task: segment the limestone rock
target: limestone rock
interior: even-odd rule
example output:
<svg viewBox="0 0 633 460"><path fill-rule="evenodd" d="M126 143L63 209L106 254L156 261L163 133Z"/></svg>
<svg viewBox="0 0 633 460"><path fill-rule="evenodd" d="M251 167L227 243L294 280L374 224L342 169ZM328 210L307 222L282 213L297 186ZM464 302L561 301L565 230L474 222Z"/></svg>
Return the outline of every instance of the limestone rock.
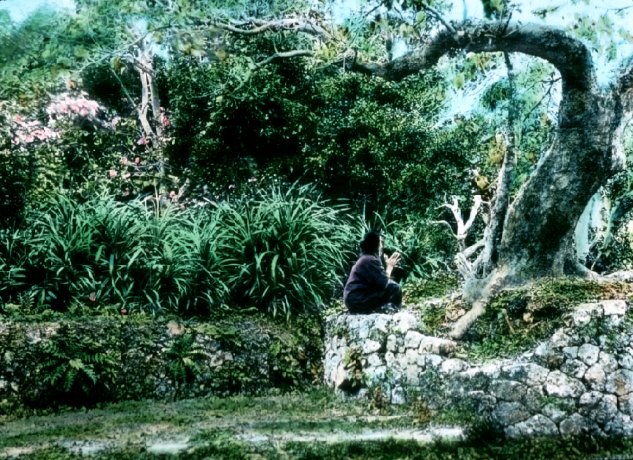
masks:
<svg viewBox="0 0 633 460"><path fill-rule="evenodd" d="M617 404L617 398L612 395L604 395L600 401L595 407L593 411L585 414L599 423L604 424L613 419L619 414Z"/></svg>
<svg viewBox="0 0 633 460"><path fill-rule="evenodd" d="M362 346L362 352L367 355L376 352L380 351L381 347L381 343L373 340L365 340Z"/></svg>
<svg viewBox="0 0 633 460"><path fill-rule="evenodd" d="M578 348L577 346L573 346L571 347L564 347L562 351L566 358L571 359L576 359L578 355Z"/></svg>
<svg viewBox="0 0 633 460"><path fill-rule="evenodd" d="M417 351L418 350L410 349L406 349L405 356L407 364L411 365L412 364L417 364L418 362L419 355Z"/></svg>
<svg viewBox="0 0 633 460"><path fill-rule="evenodd" d="M569 338L563 334L556 337L556 343L553 339L542 343L534 350L534 357L538 363L550 369L554 369L559 367L563 363L565 358L561 351L561 350L569 345Z"/></svg>
<svg viewBox="0 0 633 460"><path fill-rule="evenodd" d="M623 368L630 370L633 370L633 355L629 352L628 352L619 358L619 365Z"/></svg>
<svg viewBox="0 0 633 460"><path fill-rule="evenodd" d="M584 375L584 379L590 389L594 390L603 391L605 387L606 375L604 370L602 366L598 364L594 364L594 365L590 367Z"/></svg>
<svg viewBox="0 0 633 460"><path fill-rule="evenodd" d="M561 398L578 397L585 391L585 387L581 382L566 375L559 371L553 371L548 375L544 389L547 395Z"/></svg>
<svg viewBox="0 0 633 460"><path fill-rule="evenodd" d="M495 396L498 400L507 401L521 401L526 394L527 390L526 386L520 382L504 380L495 380L490 383L489 392Z"/></svg>
<svg viewBox="0 0 633 460"><path fill-rule="evenodd" d="M562 409L559 405L549 403L545 405L542 409L542 413L554 422L557 423L564 419L568 415L566 411Z"/></svg>
<svg viewBox="0 0 633 460"><path fill-rule="evenodd" d="M409 330L406 334L404 338L404 345L405 349L415 349L419 347L421 341L424 336L420 332Z"/></svg>
<svg viewBox="0 0 633 460"><path fill-rule="evenodd" d="M627 305L625 300L602 300L601 303L603 307L605 316L609 316L614 315L622 316L626 314L627 309Z"/></svg>
<svg viewBox="0 0 633 460"><path fill-rule="evenodd" d="M502 367L500 376L523 383L529 386L539 385L544 383L550 371L546 368L534 363L512 363L514 364Z"/></svg>
<svg viewBox="0 0 633 460"><path fill-rule="evenodd" d="M579 399L579 413L588 417L590 417L597 410L598 406L601 402L603 397L603 393L596 391L590 391L581 395Z"/></svg>
<svg viewBox="0 0 633 460"><path fill-rule="evenodd" d="M407 383L415 385L419 383L420 369L417 365L408 365L405 371L405 376Z"/></svg>
<svg viewBox="0 0 633 460"><path fill-rule="evenodd" d="M430 367L436 368L440 366L443 362L444 360L441 356L434 354L427 354L429 355L425 355L425 366Z"/></svg>
<svg viewBox="0 0 633 460"><path fill-rule="evenodd" d="M539 412L542 408L544 397L542 386L537 387L529 387L523 400L523 402L528 409L533 413Z"/></svg>
<svg viewBox="0 0 633 460"><path fill-rule="evenodd" d="M577 359L571 359L564 362L561 366L560 371L570 376L578 379L582 378L587 370L587 365L583 362Z"/></svg>
<svg viewBox="0 0 633 460"><path fill-rule="evenodd" d="M607 379L605 388L608 393L614 394L619 396L627 394L633 392L633 371L626 369L621 369L609 375Z"/></svg>
<svg viewBox="0 0 633 460"><path fill-rule="evenodd" d="M444 374L452 374L463 371L464 369L468 368L468 363L460 359L447 359L441 363L440 368L440 372Z"/></svg>
<svg viewBox="0 0 633 460"><path fill-rule="evenodd" d="M493 419L504 426L514 425L515 424L527 420L530 416L529 412L520 402L500 402L492 413Z"/></svg>
<svg viewBox="0 0 633 460"><path fill-rule="evenodd" d="M370 367L378 367L382 365L383 365L383 361L378 353L371 353L367 358L367 366Z"/></svg>
<svg viewBox="0 0 633 460"><path fill-rule="evenodd" d="M475 403L475 410L479 413L490 413L495 408L497 403L496 398L493 396L483 391L478 390L476 391L469 391L464 394L464 397L467 398ZM463 391L460 393L464 393Z"/></svg>
<svg viewBox="0 0 633 460"><path fill-rule="evenodd" d="M608 374L615 372L618 368L618 362L614 355L606 351L602 350L599 356L598 363L602 366L605 373Z"/></svg>
<svg viewBox="0 0 633 460"><path fill-rule="evenodd" d="M378 365L380 366L372 367L368 366L364 371L364 375L365 375L369 384L376 384L376 385L381 383L385 380L387 372L387 367L383 365Z"/></svg>
<svg viewBox="0 0 633 460"><path fill-rule="evenodd" d="M447 356L455 350L456 346L456 342L446 339L436 337L424 336L420 340L419 351L421 353L431 353L439 355Z"/></svg>
<svg viewBox="0 0 633 460"><path fill-rule="evenodd" d="M572 313L572 319L574 326L579 327L583 326L589 323L592 319L603 315L603 307L598 303L585 303L577 306Z"/></svg>
<svg viewBox="0 0 633 460"><path fill-rule="evenodd" d="M629 437L633 435L633 424L630 416L617 413L605 423L604 431L609 435L616 436Z"/></svg>
<svg viewBox="0 0 633 460"><path fill-rule="evenodd" d="M406 394L404 390L401 386L397 386L392 390L391 395L391 403L397 405L402 405L406 403Z"/></svg>
<svg viewBox="0 0 633 460"><path fill-rule="evenodd" d="M392 316L393 326L393 331L397 333L404 334L408 331L412 329L416 329L420 327L420 322L411 312L404 310L406 311L400 311L396 313Z"/></svg>
<svg viewBox="0 0 633 460"><path fill-rule="evenodd" d="M588 432L591 426L591 422L587 418L582 416L579 414L572 414L570 417L560 422L559 426L560 434L564 436L573 436L580 435L584 433Z"/></svg>
<svg viewBox="0 0 633 460"><path fill-rule="evenodd" d="M623 395L618 398L618 405L619 409L622 413L626 415L633 416L633 394L629 394L627 395Z"/></svg>
<svg viewBox="0 0 633 460"><path fill-rule="evenodd" d="M392 334L387 337L386 347L386 351L394 353L397 351L397 339L396 335Z"/></svg>
<svg viewBox="0 0 633 460"><path fill-rule="evenodd" d="M592 344L583 344L578 351L578 358L582 360L586 365L591 366L597 362L600 354L600 348Z"/></svg>
<svg viewBox="0 0 633 460"><path fill-rule="evenodd" d="M571 338L565 331L561 329L555 332L550 339L551 346L555 349L560 350L566 347L573 345Z"/></svg>
<svg viewBox="0 0 633 460"><path fill-rule="evenodd" d="M538 414L525 421L516 424L507 428L506 431L506 435L510 438L532 437L539 436L552 436L559 433L558 429L555 423L543 415Z"/></svg>

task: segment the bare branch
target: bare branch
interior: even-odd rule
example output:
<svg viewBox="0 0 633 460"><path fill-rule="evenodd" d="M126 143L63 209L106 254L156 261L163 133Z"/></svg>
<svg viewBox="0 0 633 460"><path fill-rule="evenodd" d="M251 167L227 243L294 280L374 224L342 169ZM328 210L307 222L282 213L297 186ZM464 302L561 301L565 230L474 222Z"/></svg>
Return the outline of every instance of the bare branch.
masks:
<svg viewBox="0 0 633 460"><path fill-rule="evenodd" d="M463 250L462 253L464 257L469 258L473 256L476 252L484 246L484 241L483 239Z"/></svg>
<svg viewBox="0 0 633 460"><path fill-rule="evenodd" d="M482 199L480 195L475 195L473 205L470 211L468 220L464 222L457 197L453 197L452 203L445 203L444 206L451 210L457 224L457 230L455 234L459 247L459 251L456 255L454 259L455 264L459 272L464 279L468 279L475 275L475 266L468 260L477 250L483 246L483 240L467 248L464 244L469 231L473 224L482 203Z"/></svg>
<svg viewBox="0 0 633 460"><path fill-rule="evenodd" d="M618 8L607 8L606 11L615 11L616 15L617 14L621 13L629 9L633 8L633 5L628 5L630 6L626 6Z"/></svg>
<svg viewBox="0 0 633 460"><path fill-rule="evenodd" d="M480 195L475 195L474 200L473 207L471 208L468 220L464 223L462 216L461 211L457 197L453 197L453 203L445 203L444 206L451 210L457 224L456 238L460 243L462 245L478 213L480 207L482 203L482 199Z"/></svg>
<svg viewBox="0 0 633 460"><path fill-rule="evenodd" d="M306 56L310 56L314 55L314 52L309 50L294 50L290 51L282 52L277 52L273 54L267 58L261 61L256 64L257 68L263 67L268 64L277 59L291 58L296 57Z"/></svg>

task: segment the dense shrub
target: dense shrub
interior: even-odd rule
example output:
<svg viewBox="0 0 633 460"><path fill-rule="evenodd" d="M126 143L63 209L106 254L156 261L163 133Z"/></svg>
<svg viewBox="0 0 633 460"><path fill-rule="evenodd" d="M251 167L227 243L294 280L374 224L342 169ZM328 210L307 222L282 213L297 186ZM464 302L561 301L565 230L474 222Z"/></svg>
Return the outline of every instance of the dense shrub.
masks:
<svg viewBox="0 0 633 460"><path fill-rule="evenodd" d="M28 228L0 234L0 294L5 302L24 302L29 308L65 311L74 304L88 305L97 310L113 305L129 311L172 312L187 314L207 314L229 302L287 316L318 304L329 298L343 276L350 255L346 248L352 248L350 225L343 216L344 208L327 204L309 187L292 187L286 191L279 188L261 192L249 199L218 203L202 208L185 209L157 197L122 203L107 194L82 202L61 195L28 215Z"/></svg>
<svg viewBox="0 0 633 460"><path fill-rule="evenodd" d="M343 216L344 206L331 206L321 200L318 195L311 199L314 189L308 186L295 186L286 191L277 188L262 192L253 200L244 201L232 206L226 203L217 206L221 221L226 229L226 245L229 255L226 261L229 272L228 282L234 292L239 293L241 303L251 303L264 307L274 315L280 313L288 316L295 311L319 303L333 295L337 282L345 272L346 263L350 257L349 249L353 248L351 226Z"/></svg>

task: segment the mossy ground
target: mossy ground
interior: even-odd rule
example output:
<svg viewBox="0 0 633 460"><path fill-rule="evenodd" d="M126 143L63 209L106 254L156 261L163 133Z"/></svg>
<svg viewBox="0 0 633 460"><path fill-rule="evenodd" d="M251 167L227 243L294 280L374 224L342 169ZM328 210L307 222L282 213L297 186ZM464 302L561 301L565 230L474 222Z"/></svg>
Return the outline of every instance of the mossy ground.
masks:
<svg viewBox="0 0 633 460"><path fill-rule="evenodd" d="M284 459L490 459L500 458L556 459L607 458L611 455L633 454L633 445L623 440L569 439L534 439L526 441L507 441L483 424L471 425L466 439L454 440L421 441L415 436L406 437L402 434L423 433L429 423L422 424L414 406L394 407L377 411L367 399L352 400L339 398L329 389L320 388L304 393L277 394L255 397L201 398L168 403L147 401L118 403L89 410L72 410L21 418L7 416L0 420L0 458L66 459L87 456L99 459L153 458Z"/></svg>
<svg viewBox="0 0 633 460"><path fill-rule="evenodd" d="M485 359L515 356L529 349L552 334L559 328L565 326L574 307L582 303L613 299L629 300L633 295L633 284L615 281L556 278L557 279L544 279L530 285L506 289L497 294L488 304L485 312L475 323L460 342L461 347L460 354L472 359ZM419 313L425 326L427 334L442 336L449 331L452 323L468 309L457 294L448 297L445 290L441 291L444 296L440 301L429 303L425 284L415 285L407 295L407 300L411 307Z"/></svg>

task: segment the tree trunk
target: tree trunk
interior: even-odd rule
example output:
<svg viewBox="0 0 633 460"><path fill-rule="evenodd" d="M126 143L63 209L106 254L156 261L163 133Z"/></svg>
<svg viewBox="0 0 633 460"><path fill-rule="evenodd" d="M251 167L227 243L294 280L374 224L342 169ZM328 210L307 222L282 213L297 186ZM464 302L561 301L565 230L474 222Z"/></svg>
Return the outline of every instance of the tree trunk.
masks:
<svg viewBox="0 0 633 460"><path fill-rule="evenodd" d="M576 271L577 261L574 245L574 232L577 222L590 199L609 178L623 167L623 160L613 145L620 142L615 136L613 100L590 94L579 93L567 96L568 100L562 102L557 139L553 147L543 158L510 207L504 229L504 235L499 248L499 264L515 283L544 276L558 276Z"/></svg>

